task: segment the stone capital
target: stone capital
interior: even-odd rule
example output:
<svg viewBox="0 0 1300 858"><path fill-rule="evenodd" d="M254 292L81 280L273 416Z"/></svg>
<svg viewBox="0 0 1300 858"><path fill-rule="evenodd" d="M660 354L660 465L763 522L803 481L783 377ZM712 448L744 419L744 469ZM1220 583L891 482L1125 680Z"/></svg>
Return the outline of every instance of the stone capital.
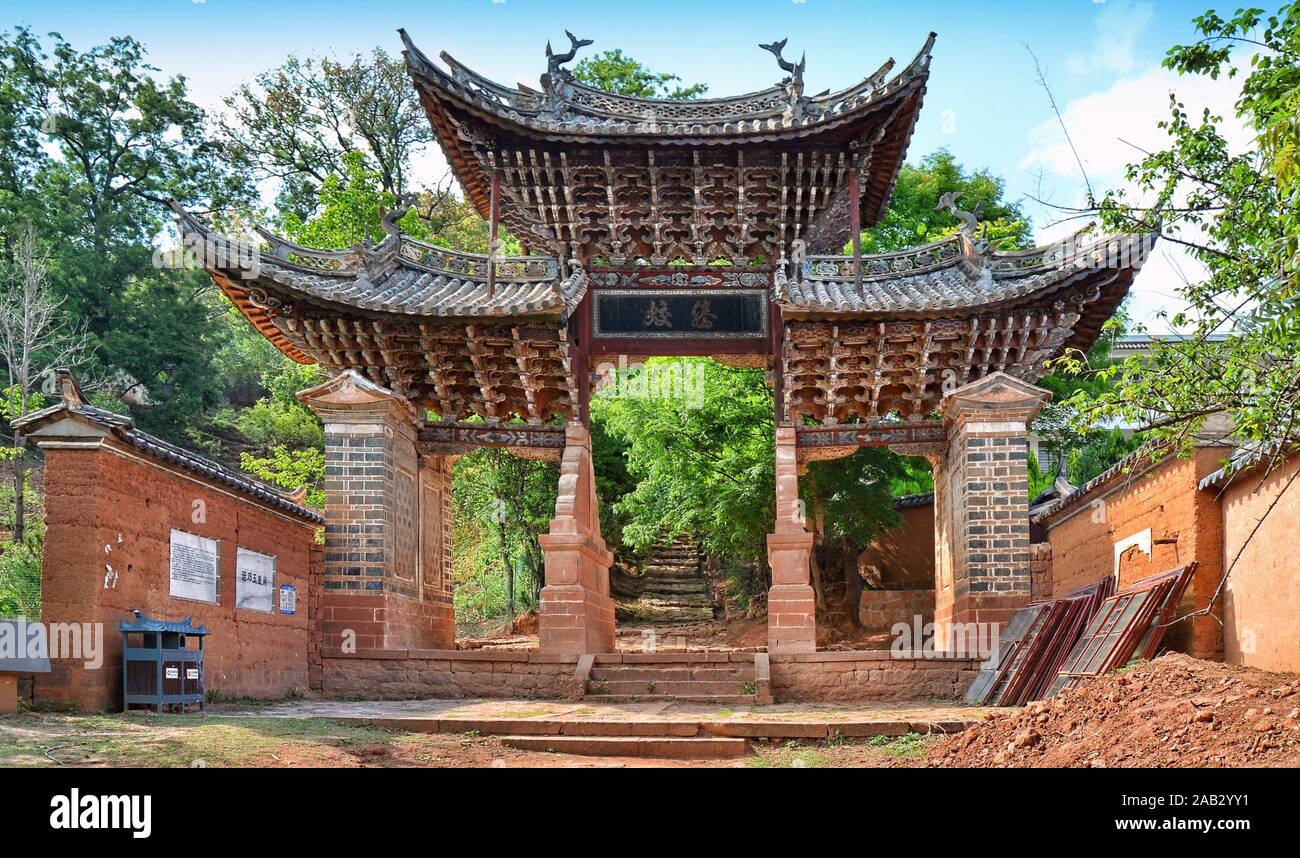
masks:
<svg viewBox="0 0 1300 858"><path fill-rule="evenodd" d="M421 422L419 413L407 399L365 378L354 370L349 369L322 384L298 392L296 396L327 423L365 423L386 419L415 426Z"/></svg>
<svg viewBox="0 0 1300 858"><path fill-rule="evenodd" d="M1049 391L1005 373L998 371L958 388L946 397L943 404L943 414L951 429L958 429L973 423L1006 424L990 431L1018 431L1023 433L1053 395Z"/></svg>

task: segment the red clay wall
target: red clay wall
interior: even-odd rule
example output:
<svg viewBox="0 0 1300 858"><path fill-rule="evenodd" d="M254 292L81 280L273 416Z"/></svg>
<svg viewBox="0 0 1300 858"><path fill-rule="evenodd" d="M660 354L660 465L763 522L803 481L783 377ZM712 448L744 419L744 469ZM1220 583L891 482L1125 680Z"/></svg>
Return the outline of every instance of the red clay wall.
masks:
<svg viewBox="0 0 1300 858"><path fill-rule="evenodd" d="M858 560L859 568L874 566L880 571L882 586L898 589L934 588L935 546L934 505L930 505L904 508L899 510L902 521L899 526L882 533L860 553Z"/></svg>
<svg viewBox="0 0 1300 858"><path fill-rule="evenodd" d="M922 625L934 622L935 594L933 588L912 590L863 590L859 605L859 619L865 632L869 634L889 634L896 623L905 623L911 628L917 615L922 616Z"/></svg>
<svg viewBox="0 0 1300 858"><path fill-rule="evenodd" d="M150 617L176 620L192 613L195 623L208 626L205 663L207 688L219 694L269 698L308 690L309 552L315 539L315 524L271 510L246 496L212 486L129 453L119 454L103 449L49 449L46 453L46 545L42 575L42 620L47 623L103 623L105 650L102 668L87 671L81 661L55 660L52 674L35 678L35 695L38 705L76 706L84 710L113 710L121 708L121 636L116 626L138 609ZM171 598L169 591L170 531L174 528L219 541L219 605ZM295 615L273 614L234 609L237 546L277 557L275 590L282 584L294 584L299 602ZM195 521L195 502L202 502L203 520ZM107 578L106 563L118 573L115 583Z"/></svg>
<svg viewBox="0 0 1300 858"><path fill-rule="evenodd" d="M1221 576L1223 549L1221 516L1214 494L1197 489L1198 480L1220 467L1225 451L1221 448L1202 448L1187 459L1171 457L1142 473L1117 477L1112 485L1077 501L1045 522L1051 547L1051 591L1054 596L1113 573L1115 543L1150 527L1152 540L1152 557L1132 547L1120 559L1119 586L1196 559L1201 564L1180 608L1180 614L1206 606ZM1223 639L1219 623L1212 617L1205 616L1173 625L1166 634L1164 646L1204 658L1222 658Z"/></svg>
<svg viewBox="0 0 1300 858"><path fill-rule="evenodd" d="M1227 661L1273 671L1300 672L1300 554L1296 544L1300 526L1300 478L1287 485L1300 469L1300 455L1264 479L1248 471L1238 474L1221 494L1225 569L1237 558L1226 584L1224 600L1224 648ZM1219 496L1219 488L1210 488L1203 493L1211 497ZM1270 512L1269 507L1280 496Z"/></svg>

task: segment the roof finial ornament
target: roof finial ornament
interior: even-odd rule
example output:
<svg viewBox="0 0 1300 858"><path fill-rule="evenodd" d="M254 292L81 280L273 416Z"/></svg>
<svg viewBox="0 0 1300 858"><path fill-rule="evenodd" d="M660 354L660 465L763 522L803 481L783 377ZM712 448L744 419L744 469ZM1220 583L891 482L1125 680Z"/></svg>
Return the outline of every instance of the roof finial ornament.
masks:
<svg viewBox="0 0 1300 858"><path fill-rule="evenodd" d="M571 43L570 49L562 54L555 53L549 40L546 46L546 54L548 66L547 72L541 77L541 83L546 96L546 111L557 115L562 112L570 91L573 77L570 71L561 66L574 59L579 48L594 44L594 40L580 39L567 30L565 32Z"/></svg>
<svg viewBox="0 0 1300 858"><path fill-rule="evenodd" d="M380 208L381 226L384 233L389 236L400 236L400 229L397 222L407 214L418 201L418 194L412 193L404 193L396 202L396 207L388 211L382 204Z"/></svg>
<svg viewBox="0 0 1300 858"><path fill-rule="evenodd" d="M984 225L981 238L976 239L976 231L979 226L979 217L983 210L984 205L981 200L971 212L957 208L957 201L962 193L958 191L950 191L942 194L934 210L939 211L946 209L963 224L958 231L962 239L963 250L967 256L984 256L996 247L994 242L987 239L987 224Z"/></svg>
<svg viewBox="0 0 1300 858"><path fill-rule="evenodd" d="M798 65L783 58L783 51L788 41L788 37L769 44L760 43L759 47L773 54L782 70L788 72L790 76L782 80L778 85L785 90L788 104L785 114L795 122L805 118L811 100L804 97L804 83L803 76L806 66L806 54L802 54Z"/></svg>

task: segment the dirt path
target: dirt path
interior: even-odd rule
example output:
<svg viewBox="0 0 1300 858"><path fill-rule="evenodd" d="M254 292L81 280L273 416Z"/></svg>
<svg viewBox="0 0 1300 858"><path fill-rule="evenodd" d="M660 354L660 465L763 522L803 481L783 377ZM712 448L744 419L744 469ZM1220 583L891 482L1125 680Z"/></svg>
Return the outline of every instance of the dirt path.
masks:
<svg viewBox="0 0 1300 858"><path fill-rule="evenodd" d="M319 719L256 717L124 715L84 716L50 714L26 714L0 717L0 767L159 767L502 768L790 768L915 765L929 746L940 740L915 736L860 742L753 742L750 755L738 759L697 761L578 756L505 748L497 738L466 734L431 734L398 732Z"/></svg>

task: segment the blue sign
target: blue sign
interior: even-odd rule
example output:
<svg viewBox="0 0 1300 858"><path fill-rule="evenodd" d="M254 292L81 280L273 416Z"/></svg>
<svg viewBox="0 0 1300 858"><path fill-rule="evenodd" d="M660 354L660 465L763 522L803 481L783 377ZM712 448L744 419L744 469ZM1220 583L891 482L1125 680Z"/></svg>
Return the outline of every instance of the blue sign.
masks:
<svg viewBox="0 0 1300 858"><path fill-rule="evenodd" d="M280 596L279 601L281 614L292 615L296 613L296 587L291 584L282 584L280 587Z"/></svg>

